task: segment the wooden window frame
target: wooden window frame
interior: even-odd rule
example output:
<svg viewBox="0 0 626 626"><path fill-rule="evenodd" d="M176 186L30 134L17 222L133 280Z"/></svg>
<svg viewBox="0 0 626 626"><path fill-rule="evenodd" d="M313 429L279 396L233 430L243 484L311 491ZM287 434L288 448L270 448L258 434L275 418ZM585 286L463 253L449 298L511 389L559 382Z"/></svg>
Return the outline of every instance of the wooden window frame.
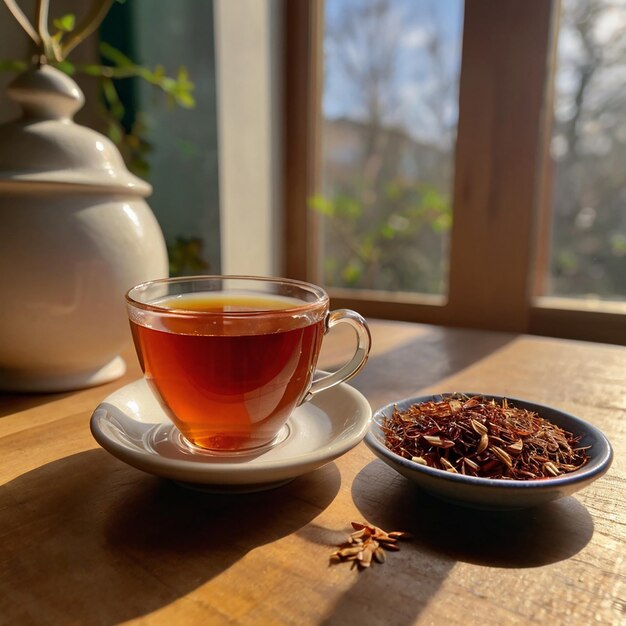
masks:
<svg viewBox="0 0 626 626"><path fill-rule="evenodd" d="M626 345L626 303L597 302L592 305L575 299L543 297L538 293L547 262L550 206L548 156L552 114L552 90L560 0L466 0L465 8L456 149L448 297L328 288L334 307L352 307L372 317L601 341ZM283 1L284 60L283 196L285 236L284 274L294 278L321 283L318 260L318 217L307 208L307 200L318 190L320 162L323 0Z"/></svg>

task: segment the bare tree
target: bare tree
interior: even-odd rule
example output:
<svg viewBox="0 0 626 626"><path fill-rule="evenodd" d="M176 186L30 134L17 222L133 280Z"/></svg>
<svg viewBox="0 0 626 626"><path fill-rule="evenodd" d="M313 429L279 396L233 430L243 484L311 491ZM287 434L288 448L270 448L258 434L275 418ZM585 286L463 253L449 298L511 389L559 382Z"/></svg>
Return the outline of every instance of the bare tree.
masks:
<svg viewBox="0 0 626 626"><path fill-rule="evenodd" d="M360 151L353 159L349 172L328 171L329 190L336 203L327 205L326 247L338 267L357 286L375 288L439 291L442 284L442 226L436 234L431 226L449 217L449 205L441 194L451 178L451 147L456 121L445 108L456 89L458 67L451 69L445 59L446 45L441 39L440 16L435 2L419 3L385 0L360 0L333 3L333 19L328 25L325 40L327 71L344 92L351 119L341 122L360 138ZM420 40L410 51L406 49L407 40L418 27ZM416 126L429 135L429 144L416 140ZM407 13L416 7L429 18L419 20ZM407 173L407 162L414 171ZM424 81L424 67L429 81ZM416 108L420 119L416 125Z"/></svg>
<svg viewBox="0 0 626 626"><path fill-rule="evenodd" d="M570 0L563 4L556 100L557 108L554 131L557 163L555 174L553 237L552 290L561 295L601 294L608 297L626 296L626 171L622 165L626 156L626 95L622 86L626 77L626 37L623 27L626 17L626 2L614 0Z"/></svg>

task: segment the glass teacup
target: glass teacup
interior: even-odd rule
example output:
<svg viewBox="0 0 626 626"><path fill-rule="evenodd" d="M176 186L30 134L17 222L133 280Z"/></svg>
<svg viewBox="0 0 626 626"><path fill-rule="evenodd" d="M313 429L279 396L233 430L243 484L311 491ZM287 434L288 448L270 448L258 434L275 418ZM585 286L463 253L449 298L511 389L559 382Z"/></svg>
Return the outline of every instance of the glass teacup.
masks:
<svg viewBox="0 0 626 626"><path fill-rule="evenodd" d="M366 322L358 313L345 309L329 312L329 298L325 291L316 285L288 279L236 276L202 276L155 280L135 286L125 296L135 347L146 378L170 419L190 443L205 449L220 451L256 450L279 441L287 420L295 408L315 395L354 376L365 365L372 340ZM349 362L334 373L313 380L324 334L338 323L346 323L356 331L356 349Z"/></svg>

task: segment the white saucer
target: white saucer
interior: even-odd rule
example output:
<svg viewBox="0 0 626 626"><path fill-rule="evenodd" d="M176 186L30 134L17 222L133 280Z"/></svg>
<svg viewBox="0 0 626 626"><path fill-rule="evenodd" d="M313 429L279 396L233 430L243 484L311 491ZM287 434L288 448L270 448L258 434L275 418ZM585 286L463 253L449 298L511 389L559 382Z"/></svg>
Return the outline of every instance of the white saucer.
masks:
<svg viewBox="0 0 626 626"><path fill-rule="evenodd" d="M209 491L254 491L276 487L330 462L355 446L363 439L369 428L372 413L369 403L361 393L344 383L320 393L310 401L297 408L288 421L288 433L284 440L272 447L255 454L232 456L200 450L187 444L176 427L170 422L145 381L141 379L124 386L103 400L92 414L90 425L93 436L100 445L117 458L138 469Z"/></svg>

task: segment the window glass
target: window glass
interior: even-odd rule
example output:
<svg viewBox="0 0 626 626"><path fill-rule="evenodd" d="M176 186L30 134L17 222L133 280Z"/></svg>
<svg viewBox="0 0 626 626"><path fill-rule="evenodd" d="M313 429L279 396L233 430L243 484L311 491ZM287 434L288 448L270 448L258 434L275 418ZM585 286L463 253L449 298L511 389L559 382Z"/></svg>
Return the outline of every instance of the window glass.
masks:
<svg viewBox="0 0 626 626"><path fill-rule="evenodd" d="M310 208L321 216L322 234L321 274L327 286L440 294L446 293L448 245L452 219L453 162L458 112L458 86L460 67L463 9L462 0L326 0L324 22L324 83L322 101L322 179L320 192L310 199Z"/></svg>
<svg viewBox="0 0 626 626"><path fill-rule="evenodd" d="M195 0L135 0L121 5L115 3L101 30L101 38L152 72L161 65L166 75L177 79L181 67L195 87L190 92L194 106L177 105L161 91L144 80L119 81L116 87L125 110L123 123L127 130L132 129L137 138L124 155L130 168L153 185L153 192L148 201L160 224L167 242L171 274L220 273L220 243L217 130L213 12L213 1L199 2Z"/></svg>
<svg viewBox="0 0 626 626"><path fill-rule="evenodd" d="M552 217L550 260L545 290L546 295L621 299L626 298L626 93L623 87L626 77L626 3L622 0L563 0L558 43L558 61L555 82L554 117L551 144L552 172L551 183Z"/></svg>

